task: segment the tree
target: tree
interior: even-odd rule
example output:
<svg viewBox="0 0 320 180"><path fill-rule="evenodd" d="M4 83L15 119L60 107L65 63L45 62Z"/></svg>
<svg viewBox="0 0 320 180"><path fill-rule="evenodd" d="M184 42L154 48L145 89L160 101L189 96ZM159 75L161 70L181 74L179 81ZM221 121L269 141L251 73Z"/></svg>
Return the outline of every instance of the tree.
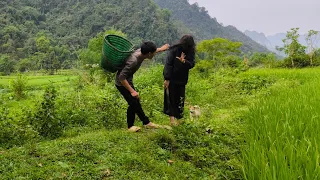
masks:
<svg viewBox="0 0 320 180"><path fill-rule="evenodd" d="M13 72L14 72L14 67L16 63L17 62L13 60L7 55L0 55L0 73L1 71L4 75L8 75Z"/></svg>
<svg viewBox="0 0 320 180"><path fill-rule="evenodd" d="M261 66L268 67L274 66L276 62L276 57L274 53L260 53L256 52L249 57L249 61L248 65L251 67Z"/></svg>
<svg viewBox="0 0 320 180"><path fill-rule="evenodd" d="M306 36L306 41L308 45L308 49L309 55L308 53L310 60L310 64L312 67L313 63L313 60L315 55L316 49L316 47L315 46L318 39L316 38L318 38L317 34L318 36L318 31L310 30L308 33L307 38Z"/></svg>
<svg viewBox="0 0 320 180"><path fill-rule="evenodd" d="M216 39L209 40L205 40L199 43L197 47L197 52L201 55L205 57L206 59L215 60L216 67L218 67L222 65L225 65L230 67L234 67L238 65L238 61L240 61L239 54L241 53L240 48L243 44L239 42L233 42L229 40L221 38L214 38Z"/></svg>
<svg viewBox="0 0 320 180"><path fill-rule="evenodd" d="M301 67L306 65L304 61L306 47L300 44L298 40L299 36L300 36L298 32L299 30L299 28L292 28L291 31L287 31L287 34L285 39L283 39L284 46L279 48L280 47L276 48L281 51L283 51L288 55L288 59L286 59L291 61L291 65L292 67L296 67L296 65Z"/></svg>
<svg viewBox="0 0 320 180"><path fill-rule="evenodd" d="M54 74L55 67L54 66L54 61L56 58L55 52L54 49L51 44L51 40L44 34L40 34L39 32L39 36L40 37L36 38L36 46L39 52L37 53L36 53L41 59L40 64L41 62L41 68L45 68L49 73L50 74Z"/></svg>
<svg viewBox="0 0 320 180"><path fill-rule="evenodd" d="M17 63L16 68L19 72L25 72L33 69L34 68L32 62L32 60L28 58L24 58L26 59L22 59Z"/></svg>
<svg viewBox="0 0 320 180"><path fill-rule="evenodd" d="M229 55L239 55L241 51L240 50L239 48L243 45L242 44L241 42L233 42L229 40L221 38L215 38L211 40L205 40L199 43L197 47L197 51L200 53L204 53L208 59L214 59L223 57Z"/></svg>
<svg viewBox="0 0 320 180"><path fill-rule="evenodd" d="M44 35L42 35L37 38L36 39L36 46L39 51L45 53L49 52L50 46L50 40Z"/></svg>

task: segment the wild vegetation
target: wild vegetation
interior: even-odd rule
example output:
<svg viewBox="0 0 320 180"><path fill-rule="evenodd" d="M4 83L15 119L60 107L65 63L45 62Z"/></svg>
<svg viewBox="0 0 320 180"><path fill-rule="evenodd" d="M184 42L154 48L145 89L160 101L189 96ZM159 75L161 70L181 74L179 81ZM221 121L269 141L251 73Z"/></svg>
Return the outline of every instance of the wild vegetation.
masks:
<svg viewBox="0 0 320 180"><path fill-rule="evenodd" d="M0 136L1 144L0 167L1 177L5 179L18 178L68 178L75 179L80 178L95 179L104 178L127 179L183 179L187 178L198 179L289 179L301 177L305 179L315 179L319 173L319 166L317 162L319 152L317 148L319 136L316 130L319 125L319 110L316 84L320 73L319 69L290 70L280 69L264 69L222 68L216 69L210 66L211 61L201 60L192 71L187 89L187 104L201 106L202 117L196 123L189 120L187 107L183 124L170 130L145 130L136 134L126 132L125 117L126 104L113 85L99 69L82 71L72 72L63 72L69 75L53 75L51 80L42 81L46 76L22 75L29 80L24 89L25 94L24 98L17 98L15 88L9 88L9 78L17 82L20 76L1 77L1 127ZM143 107L154 122L161 124L169 124L168 118L162 114L162 64L151 67L144 67L136 78L137 88L141 95ZM40 81L33 85L35 79Z"/></svg>
<svg viewBox="0 0 320 180"><path fill-rule="evenodd" d="M289 31L283 48L288 57L280 61L274 53L244 52L243 47L246 43L218 37L199 41L197 46L196 65L191 71L186 93L185 117L179 126L174 126L172 130L162 129L151 130L145 129L138 133L130 133L126 131L126 103L114 85L114 74L104 72L99 66L103 39L106 34L116 34L127 38L136 44L142 39L152 38L158 44L178 39L180 33L188 30L175 27L168 10L162 10L150 1L55 1L31 1L1 1L1 34L0 81L0 179L291 179L319 179L320 171L319 160L319 149L320 135L316 131L320 128L319 83L320 72L319 65L319 50L311 45L313 36L316 32L310 31L310 46L312 55L306 57L306 49L297 41L298 29ZM140 94L142 106L152 121L159 124L169 124L169 118L163 114L163 70L164 52L151 61L146 60L134 79L137 90ZM201 115L198 120L190 121L188 105L197 105L201 107ZM130 18L122 18L125 11ZM141 122L137 119L136 125L141 126ZM199 13L199 7L192 7ZM152 13L148 17L143 13ZM202 8L202 15L207 16ZM106 18L109 22L101 22ZM124 24L132 25L125 28Z"/></svg>
<svg viewBox="0 0 320 180"><path fill-rule="evenodd" d="M94 179L105 178L128 179L182 179L186 178L199 179L272 179L276 178L287 179L302 177L306 179L315 179L319 174L317 140L318 136L313 128L319 126L318 121L319 112L315 97L317 93L316 84L320 73L319 69L290 70L280 69L252 69L238 56L241 43L236 43L223 39L216 39L201 42L198 46L198 56L208 60L198 60L196 67L191 71L190 82L187 87L187 104L201 106L202 117L197 122L189 121L187 105L185 122L172 130L145 130L141 133L133 134L126 132L125 117L126 104L114 87L112 74L106 74L95 65L85 66L86 69L70 71L58 71L57 75L49 76L34 72L1 77L1 129L0 133L1 151L1 173L3 178L69 178L74 179L81 178ZM143 106L152 120L160 124L168 124L169 120L162 112L162 75L163 65L151 65L148 60L134 81L142 99ZM99 42L100 35L89 42L95 44ZM88 51L95 51L95 46L89 46Z"/></svg>

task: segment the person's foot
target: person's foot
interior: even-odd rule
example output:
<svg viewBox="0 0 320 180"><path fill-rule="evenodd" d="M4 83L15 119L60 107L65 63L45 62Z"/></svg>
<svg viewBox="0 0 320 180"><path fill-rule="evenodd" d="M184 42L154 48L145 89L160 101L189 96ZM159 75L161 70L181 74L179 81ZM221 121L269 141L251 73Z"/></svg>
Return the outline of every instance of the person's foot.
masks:
<svg viewBox="0 0 320 180"><path fill-rule="evenodd" d="M149 122L148 124L144 125L145 128L154 129L160 128L158 127L160 126L154 123L150 122Z"/></svg>
<svg viewBox="0 0 320 180"><path fill-rule="evenodd" d="M179 124L177 120L172 120L174 121L170 121L170 125L173 126L178 126Z"/></svg>
<svg viewBox="0 0 320 180"><path fill-rule="evenodd" d="M170 124L171 126L175 126L179 125L174 116L170 116Z"/></svg>
<svg viewBox="0 0 320 180"><path fill-rule="evenodd" d="M136 126L133 126L127 129L129 130L127 131L132 132L138 132L142 129L141 128Z"/></svg>

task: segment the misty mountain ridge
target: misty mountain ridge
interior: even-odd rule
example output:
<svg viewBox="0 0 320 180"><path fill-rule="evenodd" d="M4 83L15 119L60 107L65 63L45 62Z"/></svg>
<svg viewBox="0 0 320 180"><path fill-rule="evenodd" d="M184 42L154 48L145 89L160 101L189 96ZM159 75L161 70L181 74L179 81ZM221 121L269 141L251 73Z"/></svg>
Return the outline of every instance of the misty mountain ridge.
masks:
<svg viewBox="0 0 320 180"><path fill-rule="evenodd" d="M174 20L175 20L177 25L178 23L180 28L179 30L182 31L182 34L187 33L193 34L198 41L219 37L227 39L234 41L242 42L243 44L241 48L242 52L269 52L269 50L265 47L256 42L233 26L224 26L218 22L216 18L210 16L207 10L203 7L199 7L198 3L190 4L188 0L154 0L154 2L162 8L170 11Z"/></svg>
<svg viewBox="0 0 320 180"><path fill-rule="evenodd" d="M256 31L251 31L247 30L243 32L245 34L251 38L253 40L266 47L270 50L279 54L283 54L282 55L284 54L282 53L277 52L276 47L276 46L283 47L284 44L282 40L286 38L286 33L279 33L272 35L268 35L267 37L264 33L260 33ZM300 34L300 36L298 39L301 44L305 46L309 46L308 45L306 40L307 34ZM320 46L320 34L318 34L316 39L318 40L315 43L315 47L319 48Z"/></svg>

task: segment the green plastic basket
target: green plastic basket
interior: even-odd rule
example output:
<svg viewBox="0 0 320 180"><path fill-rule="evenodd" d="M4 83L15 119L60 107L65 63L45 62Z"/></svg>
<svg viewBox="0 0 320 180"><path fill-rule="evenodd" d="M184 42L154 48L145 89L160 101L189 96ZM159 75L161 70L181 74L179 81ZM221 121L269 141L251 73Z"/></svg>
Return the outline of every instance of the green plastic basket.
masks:
<svg viewBox="0 0 320 180"><path fill-rule="evenodd" d="M112 72L116 72L124 63L127 58L133 53L134 49L134 47L132 43L126 39L120 36L114 35L106 35L104 39L102 54L101 63L101 67L106 70Z"/></svg>

